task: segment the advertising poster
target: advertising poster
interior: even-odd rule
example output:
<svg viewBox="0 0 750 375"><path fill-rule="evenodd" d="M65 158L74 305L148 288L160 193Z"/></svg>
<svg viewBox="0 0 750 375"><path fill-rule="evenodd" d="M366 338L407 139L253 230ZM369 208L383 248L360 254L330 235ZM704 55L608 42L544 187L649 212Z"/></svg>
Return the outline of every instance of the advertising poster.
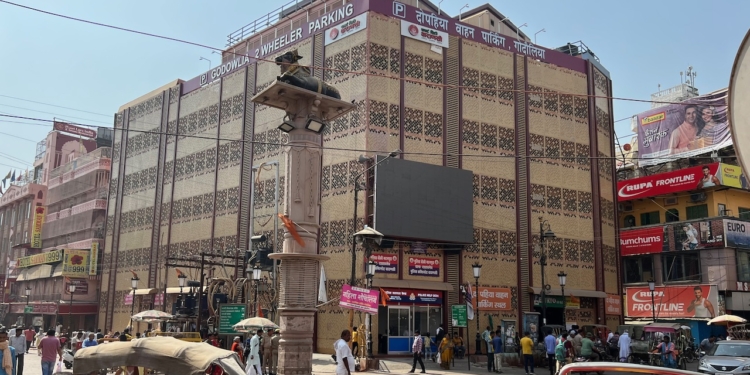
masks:
<svg viewBox="0 0 750 375"><path fill-rule="evenodd" d="M89 276L96 276L98 271L99 246L99 242L93 242L91 246L91 251L89 261Z"/></svg>
<svg viewBox="0 0 750 375"><path fill-rule="evenodd" d="M689 222L671 225L664 225L664 235L669 237L669 242L663 251L681 251L698 250L724 246L724 233L722 220L707 221Z"/></svg>
<svg viewBox="0 0 750 375"><path fill-rule="evenodd" d="M37 249L42 248L42 229L46 215L46 207L40 206L36 206L34 212L34 216L32 225L31 240L30 247Z"/></svg>
<svg viewBox="0 0 750 375"><path fill-rule="evenodd" d="M409 275L416 276L421 276L440 277L440 260L436 258L420 257L409 257Z"/></svg>
<svg viewBox="0 0 750 375"><path fill-rule="evenodd" d="M367 13L363 13L353 18L327 30L325 33L325 44L326 46L332 43L343 39L367 28Z"/></svg>
<svg viewBox="0 0 750 375"><path fill-rule="evenodd" d="M626 180L618 182L618 202L626 201L675 193L702 189L722 185L718 176L720 171L719 162L705 165L693 167Z"/></svg>
<svg viewBox="0 0 750 375"><path fill-rule="evenodd" d="M339 305L344 308L348 308L359 311L371 314L377 314L378 308L379 291L355 287L346 284L342 286L342 293L340 297Z"/></svg>
<svg viewBox="0 0 750 375"><path fill-rule="evenodd" d="M722 185L727 186L748 190L749 187L747 179L743 172L741 166L732 165L721 163L719 170L719 175L718 177Z"/></svg>
<svg viewBox="0 0 750 375"><path fill-rule="evenodd" d="M511 310L511 292L510 288L498 288L480 287L477 291L478 297L474 299L479 305L479 311L488 311Z"/></svg>
<svg viewBox="0 0 750 375"><path fill-rule="evenodd" d="M373 253L370 259L376 263L376 273L381 273L394 274L398 273L398 254Z"/></svg>
<svg viewBox="0 0 750 375"><path fill-rule="evenodd" d="M750 249L750 223L736 220L725 219L723 220L725 235L725 243L726 247Z"/></svg>
<svg viewBox="0 0 750 375"><path fill-rule="evenodd" d="M63 259L63 250L54 250L49 252L23 257L18 259L18 267L22 268L31 267L36 265L59 262Z"/></svg>
<svg viewBox="0 0 750 375"><path fill-rule="evenodd" d="M540 326L539 321L540 317L539 313L535 312L523 312L523 332L520 332L520 337L524 337L525 332L530 332L531 338L535 345L539 342L539 330Z"/></svg>
<svg viewBox="0 0 750 375"><path fill-rule="evenodd" d="M62 275L67 277L78 278L84 278L88 277L88 268L90 252L89 250L81 250L65 249L63 257L63 270Z"/></svg>
<svg viewBox="0 0 750 375"><path fill-rule="evenodd" d="M657 253L662 252L664 240L664 231L663 227L652 227L648 228L628 230L620 231L620 252L622 256L636 255Z"/></svg>
<svg viewBox="0 0 750 375"><path fill-rule="evenodd" d="M672 104L647 111L637 115L639 162L641 166L655 165L678 158L685 158L719 149L733 144L728 123L726 102L727 90L723 90L718 92L689 99L679 104Z"/></svg>
<svg viewBox="0 0 750 375"><path fill-rule="evenodd" d="M651 293L648 287L642 287L626 288L627 308L626 313L629 318L652 318L652 305L655 309L657 318L712 318L716 316L719 308L718 291L716 285L687 285L685 286L678 286L656 287L654 293L653 306Z"/></svg>

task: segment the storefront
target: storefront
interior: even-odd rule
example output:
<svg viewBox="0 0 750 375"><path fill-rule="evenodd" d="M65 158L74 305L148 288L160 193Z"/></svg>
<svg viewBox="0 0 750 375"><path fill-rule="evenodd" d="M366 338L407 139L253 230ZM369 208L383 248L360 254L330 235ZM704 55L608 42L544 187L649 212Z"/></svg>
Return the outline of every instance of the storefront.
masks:
<svg viewBox="0 0 750 375"><path fill-rule="evenodd" d="M96 316L99 306L96 304L73 304L72 309L70 303L32 303L28 305L24 303L14 303L10 304L9 315L9 320L14 324L32 325L38 328L45 329L54 328L57 323L74 330L81 329L93 329L96 325Z"/></svg>
<svg viewBox="0 0 750 375"><path fill-rule="evenodd" d="M409 354L414 336L414 331L419 330L423 335L427 333L433 336L443 320L443 305L444 295L443 291L410 289L386 288L381 288L387 296L386 306L380 306L378 313L379 341L378 354Z"/></svg>

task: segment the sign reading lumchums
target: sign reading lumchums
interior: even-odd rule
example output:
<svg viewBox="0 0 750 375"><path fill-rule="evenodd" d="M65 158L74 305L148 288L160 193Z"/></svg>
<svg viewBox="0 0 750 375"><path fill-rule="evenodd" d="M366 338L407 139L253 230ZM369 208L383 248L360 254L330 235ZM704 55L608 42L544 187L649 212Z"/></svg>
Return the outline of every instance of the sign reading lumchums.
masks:
<svg viewBox="0 0 750 375"><path fill-rule="evenodd" d="M440 277L440 260L436 258L418 257L409 257L409 275L416 276L421 276Z"/></svg>

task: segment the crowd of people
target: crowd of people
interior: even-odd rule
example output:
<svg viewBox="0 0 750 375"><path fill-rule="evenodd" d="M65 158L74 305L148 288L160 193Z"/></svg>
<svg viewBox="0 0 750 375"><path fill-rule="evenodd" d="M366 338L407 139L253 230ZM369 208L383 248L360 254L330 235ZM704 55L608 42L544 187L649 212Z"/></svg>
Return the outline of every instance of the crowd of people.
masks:
<svg viewBox="0 0 750 375"><path fill-rule="evenodd" d="M259 328L254 335L244 341L240 336L235 336L232 342L230 350L236 354L241 362L245 367L246 374L251 375L276 375L278 367L278 361L280 333L280 329L269 329L265 331ZM219 348L223 347L220 339L218 333L209 333L208 337L204 342ZM223 371L220 367L213 365L207 372L207 374L214 375L221 375Z"/></svg>

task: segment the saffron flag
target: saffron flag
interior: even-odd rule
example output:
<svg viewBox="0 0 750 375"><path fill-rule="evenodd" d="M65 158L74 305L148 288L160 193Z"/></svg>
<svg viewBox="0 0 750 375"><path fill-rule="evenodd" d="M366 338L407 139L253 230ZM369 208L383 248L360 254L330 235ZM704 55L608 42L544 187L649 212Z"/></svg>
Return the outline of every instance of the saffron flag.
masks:
<svg viewBox="0 0 750 375"><path fill-rule="evenodd" d="M387 302L389 299L388 295L387 294L384 289L380 288L379 287L380 293L380 297L382 306L387 306Z"/></svg>
<svg viewBox="0 0 750 375"><path fill-rule="evenodd" d="M469 284L468 282L467 285L465 296L465 300L467 307L467 319L469 320L473 320L474 318L474 311L473 304L472 299L473 301L473 295L470 282Z"/></svg>

